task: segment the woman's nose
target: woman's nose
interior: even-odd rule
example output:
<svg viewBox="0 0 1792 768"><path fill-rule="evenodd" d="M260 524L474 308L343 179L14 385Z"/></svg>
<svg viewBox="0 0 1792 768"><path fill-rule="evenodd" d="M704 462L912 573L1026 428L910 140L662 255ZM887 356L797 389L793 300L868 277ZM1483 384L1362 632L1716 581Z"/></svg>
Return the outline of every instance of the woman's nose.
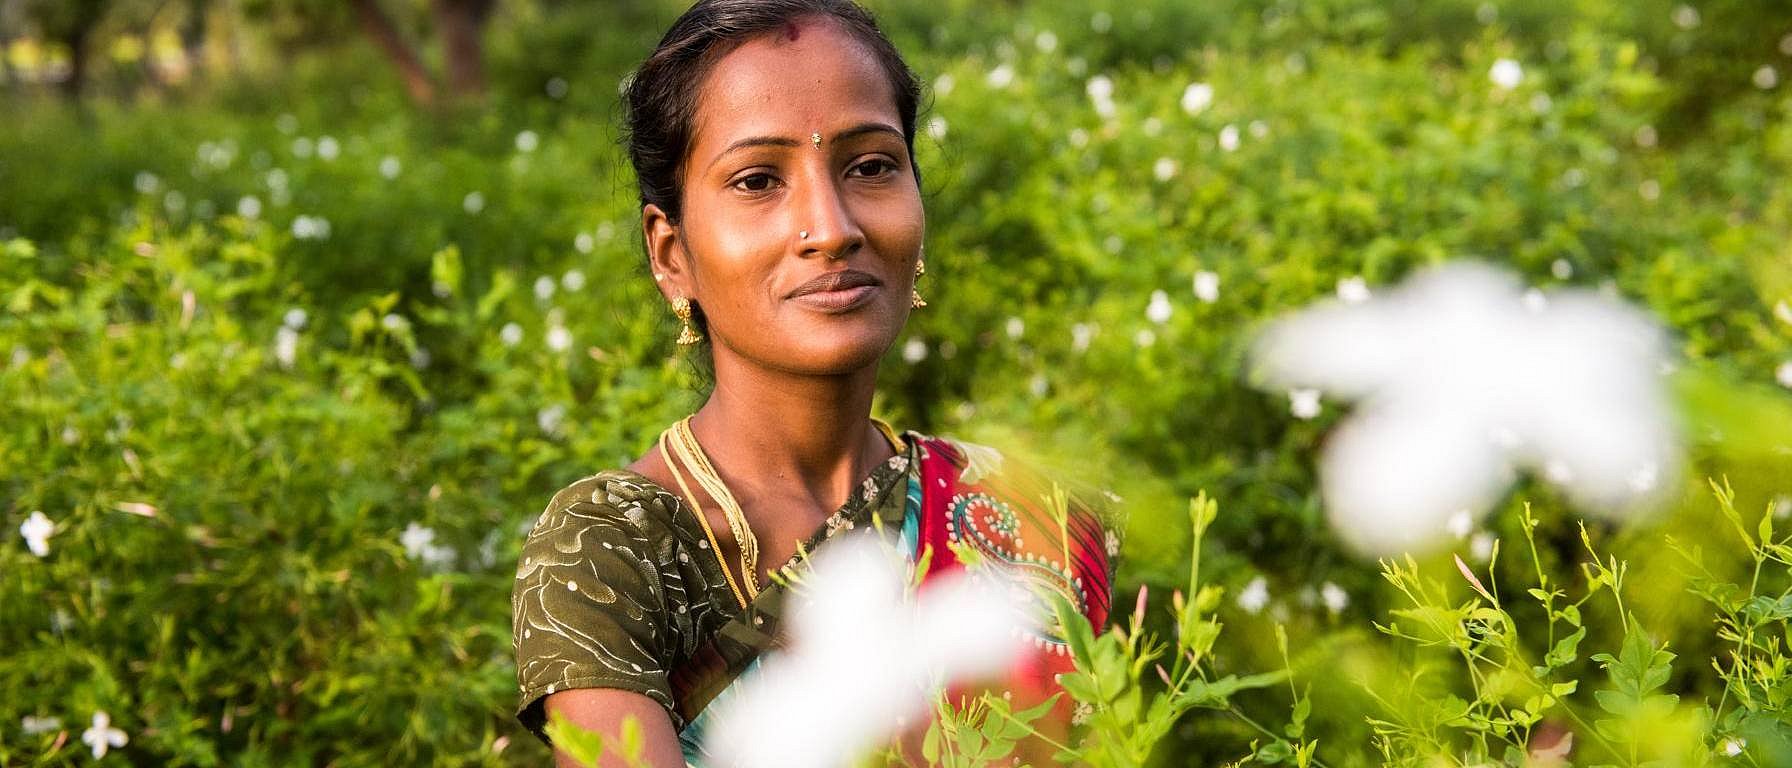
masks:
<svg viewBox="0 0 1792 768"><path fill-rule="evenodd" d="M863 245L864 235L837 179L824 169L810 175L810 183L802 184L797 197L796 221L799 253L805 256L820 256L835 259L848 257Z"/></svg>

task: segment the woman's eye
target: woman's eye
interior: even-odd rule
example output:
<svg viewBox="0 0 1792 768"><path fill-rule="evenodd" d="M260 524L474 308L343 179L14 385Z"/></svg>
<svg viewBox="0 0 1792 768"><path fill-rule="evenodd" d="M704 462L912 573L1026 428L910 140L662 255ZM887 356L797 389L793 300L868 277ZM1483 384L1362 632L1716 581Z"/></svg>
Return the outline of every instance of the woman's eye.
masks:
<svg viewBox="0 0 1792 768"><path fill-rule="evenodd" d="M855 166L853 170L857 175L868 177L882 176L895 171L896 167L893 163L882 159L874 159Z"/></svg>
<svg viewBox="0 0 1792 768"><path fill-rule="evenodd" d="M738 189L748 192L761 192L768 191L776 181L770 176L763 173L755 173L737 180L733 185Z"/></svg>

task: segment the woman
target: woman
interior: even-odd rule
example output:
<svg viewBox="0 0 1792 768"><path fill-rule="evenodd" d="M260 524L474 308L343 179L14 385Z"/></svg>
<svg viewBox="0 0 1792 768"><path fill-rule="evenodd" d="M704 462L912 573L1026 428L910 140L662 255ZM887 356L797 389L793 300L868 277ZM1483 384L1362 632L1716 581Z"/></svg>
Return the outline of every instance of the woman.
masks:
<svg viewBox="0 0 1792 768"><path fill-rule="evenodd" d="M523 723L539 735L551 711L600 734L615 734L626 717L640 720L650 765L697 764L703 711L775 641L781 589L771 576L835 532L878 521L930 575L959 567L949 542L968 545L1077 605L1097 628L1106 623L1114 539L1082 503L1049 513L1050 485L1002 463L994 451L891 429L870 415L877 364L921 301L923 214L913 143L920 87L866 12L846 0L703 0L677 20L627 88L629 150L641 193L643 235L654 280L682 325L679 344L709 351L716 385L707 402L631 466L582 479L556 494L523 548L512 605ZM1005 684L1024 702L1055 693L1051 675L1071 666L1057 639L1043 636ZM1043 730L1062 734L1071 708L1061 700Z"/></svg>

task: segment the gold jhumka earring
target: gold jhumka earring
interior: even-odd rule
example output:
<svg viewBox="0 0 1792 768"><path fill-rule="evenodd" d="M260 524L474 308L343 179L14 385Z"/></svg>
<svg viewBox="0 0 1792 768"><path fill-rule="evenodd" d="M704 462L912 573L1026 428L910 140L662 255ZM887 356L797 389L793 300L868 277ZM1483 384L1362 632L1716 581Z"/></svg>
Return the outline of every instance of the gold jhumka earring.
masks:
<svg viewBox="0 0 1792 768"><path fill-rule="evenodd" d="M911 289L911 308L919 309L928 305L916 289ZM917 263L915 274L917 280L921 277L925 275L924 255Z"/></svg>
<svg viewBox="0 0 1792 768"><path fill-rule="evenodd" d="M692 314L691 301L682 295L672 298L671 304L673 313L682 323L681 332L675 342L681 346L690 346L699 343L704 338L695 329L691 322Z"/></svg>

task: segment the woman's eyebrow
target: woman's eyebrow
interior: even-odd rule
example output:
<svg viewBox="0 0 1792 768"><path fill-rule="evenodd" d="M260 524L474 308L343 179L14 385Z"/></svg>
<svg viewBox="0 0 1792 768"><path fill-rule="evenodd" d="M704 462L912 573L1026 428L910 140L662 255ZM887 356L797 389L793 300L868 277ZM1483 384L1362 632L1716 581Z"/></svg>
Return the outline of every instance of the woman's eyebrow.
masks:
<svg viewBox="0 0 1792 768"><path fill-rule="evenodd" d="M712 167L723 158L736 151L752 147L769 146L785 148L795 148L802 144L794 138L771 136L755 136L743 138L732 143L718 153L705 168ZM898 129L885 123L867 122L843 130L833 135L833 141L841 141L872 133L887 133L899 138L904 138L904 134Z"/></svg>

